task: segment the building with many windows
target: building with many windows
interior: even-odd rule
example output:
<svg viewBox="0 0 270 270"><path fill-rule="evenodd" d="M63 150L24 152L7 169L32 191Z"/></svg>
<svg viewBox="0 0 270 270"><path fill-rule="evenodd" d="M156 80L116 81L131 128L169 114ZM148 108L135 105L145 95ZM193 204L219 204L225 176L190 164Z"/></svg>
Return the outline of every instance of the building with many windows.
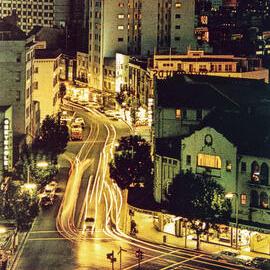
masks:
<svg viewBox="0 0 270 270"><path fill-rule="evenodd" d="M17 136L26 135L26 141L30 143L35 133L35 129L37 124L35 119L32 116L32 74L34 58L34 43L26 38L25 34L17 27L0 20L0 77L2 78L0 81L0 106L13 105L13 117L12 126L15 138Z"/></svg>
<svg viewBox="0 0 270 270"><path fill-rule="evenodd" d="M40 106L40 121L42 122L47 115L56 115L59 110L60 101L59 94L59 83L60 65L61 51L59 50L55 50L41 49L35 51L34 71L33 86L33 100L39 102ZM46 74L46 76L43 75Z"/></svg>
<svg viewBox="0 0 270 270"><path fill-rule="evenodd" d="M23 31L27 33L32 30L33 27L37 25L42 26L52 27L54 24L54 0L35 0L30 2L25 0L2 0L0 4L0 19L11 15L12 13L17 15L18 21L18 25Z"/></svg>
<svg viewBox="0 0 270 270"><path fill-rule="evenodd" d="M103 73L104 59L110 57L115 57L116 52L128 55L140 55L145 56L153 54L155 50L175 50L181 52L186 51L188 47L194 45L194 19L195 13L194 0L181 1L175 0L140 0L132 1L128 0L118 1L113 0L107 1L97 1L91 0L89 9L90 13L89 18L89 77L90 75L89 86L101 90L103 85ZM151 10L151 16L149 16L149 10Z"/></svg>

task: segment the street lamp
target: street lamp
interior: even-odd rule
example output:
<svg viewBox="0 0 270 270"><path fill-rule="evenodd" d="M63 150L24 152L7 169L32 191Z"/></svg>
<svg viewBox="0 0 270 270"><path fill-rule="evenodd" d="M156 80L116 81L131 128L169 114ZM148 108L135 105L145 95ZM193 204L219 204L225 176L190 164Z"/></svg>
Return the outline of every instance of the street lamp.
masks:
<svg viewBox="0 0 270 270"><path fill-rule="evenodd" d="M36 188L36 184L32 183L30 183L30 165L31 164L27 165L27 183L24 184L24 187L29 190L32 190ZM44 161L41 161L37 163L36 166L36 167L43 168L49 167L48 166L48 162Z"/></svg>
<svg viewBox="0 0 270 270"><path fill-rule="evenodd" d="M236 238L235 245L236 249L238 249L238 223L239 207L239 197L238 193L234 192L230 192L225 195L225 198L232 199L233 199L234 195L236 197L235 212L235 217L236 231L236 235L235 233Z"/></svg>

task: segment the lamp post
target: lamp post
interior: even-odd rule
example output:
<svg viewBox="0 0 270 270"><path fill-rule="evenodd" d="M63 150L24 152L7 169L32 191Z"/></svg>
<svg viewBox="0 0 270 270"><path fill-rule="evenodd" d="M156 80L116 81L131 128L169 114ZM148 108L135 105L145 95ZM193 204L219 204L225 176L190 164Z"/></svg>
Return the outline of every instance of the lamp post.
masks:
<svg viewBox="0 0 270 270"><path fill-rule="evenodd" d="M24 185L25 188L32 189L36 187L36 185L32 183L30 183L30 165L31 164L27 165L27 183L25 184ZM42 162L38 162L36 165L36 167L40 168L44 168L48 167L48 163L45 161L41 161Z"/></svg>
<svg viewBox="0 0 270 270"><path fill-rule="evenodd" d="M234 197L236 198L235 211L235 217L236 231L235 238L236 236L235 247L238 251L238 224L239 208L239 197L238 193L234 192L230 192L225 195L226 198L231 199Z"/></svg>

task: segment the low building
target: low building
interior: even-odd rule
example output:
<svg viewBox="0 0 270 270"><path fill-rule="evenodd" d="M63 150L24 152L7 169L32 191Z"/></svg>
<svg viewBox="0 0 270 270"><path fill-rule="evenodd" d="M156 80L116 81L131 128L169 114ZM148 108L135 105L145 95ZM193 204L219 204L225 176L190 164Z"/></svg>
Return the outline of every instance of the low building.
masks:
<svg viewBox="0 0 270 270"><path fill-rule="evenodd" d="M153 64L151 71L153 75L160 79L165 78L172 76L176 73L183 74L202 74L210 76L216 76L238 78L242 78L263 80L268 83L269 81L269 70L262 67L262 61L258 58L238 57L231 55L221 55L205 54L204 51L188 51L186 55L154 55Z"/></svg>
<svg viewBox="0 0 270 270"><path fill-rule="evenodd" d="M183 77L157 81L155 115L155 130L154 134L155 144L154 150L155 166L154 195L157 202L166 202L166 195L173 180L180 170L190 170L197 174L208 174L217 180L224 188L226 193L236 194L232 204L233 208L231 227L218 240L227 242L228 245L235 243L237 235L239 245L250 250L269 254L270 236L269 215L270 211L269 170L270 162L269 147L270 129L265 123L270 117L270 111L267 105L270 98L269 85L259 81L209 77L191 76L187 78ZM240 230L235 234L236 220ZM166 97L163 89L167 89ZM230 84L225 85L228 80Z"/></svg>
<svg viewBox="0 0 270 270"><path fill-rule="evenodd" d="M54 50L42 49L35 51L34 73L33 94L33 100L40 102L40 121L43 121L46 115L56 115L59 110L60 101L59 94L59 79L60 69L59 65L61 56L61 50Z"/></svg>
<svg viewBox="0 0 270 270"><path fill-rule="evenodd" d="M12 123L13 119L12 112L12 106L0 106L0 184L2 181L5 173L8 172L12 171L13 167L13 134Z"/></svg>

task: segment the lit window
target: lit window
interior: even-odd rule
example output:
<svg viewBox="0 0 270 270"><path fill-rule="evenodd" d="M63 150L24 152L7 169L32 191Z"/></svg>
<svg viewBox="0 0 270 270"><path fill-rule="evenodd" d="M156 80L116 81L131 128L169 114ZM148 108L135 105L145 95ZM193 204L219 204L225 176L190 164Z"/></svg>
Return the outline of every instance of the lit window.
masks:
<svg viewBox="0 0 270 270"><path fill-rule="evenodd" d="M124 3L122 2L120 2L119 5L119 7L123 8L124 7Z"/></svg>
<svg viewBox="0 0 270 270"><path fill-rule="evenodd" d="M175 4L176 9L177 8L181 8L181 4L182 3L178 2L176 3Z"/></svg>
<svg viewBox="0 0 270 270"><path fill-rule="evenodd" d="M176 109L175 114L175 118L177 119L181 119L181 109Z"/></svg>
<svg viewBox="0 0 270 270"><path fill-rule="evenodd" d="M240 201L241 199L241 205L246 205L247 203L247 195L245 194L241 194Z"/></svg>
<svg viewBox="0 0 270 270"><path fill-rule="evenodd" d="M221 169L221 158L218 156L203 154L198 154L197 159L197 165L201 167L204 167L217 169Z"/></svg>
<svg viewBox="0 0 270 270"><path fill-rule="evenodd" d="M118 19L124 19L124 14L118 14Z"/></svg>
<svg viewBox="0 0 270 270"><path fill-rule="evenodd" d="M118 25L118 30L124 30L124 26L122 25Z"/></svg>
<svg viewBox="0 0 270 270"><path fill-rule="evenodd" d="M226 161L226 171L231 172L232 170L232 165L231 161L227 160Z"/></svg>

